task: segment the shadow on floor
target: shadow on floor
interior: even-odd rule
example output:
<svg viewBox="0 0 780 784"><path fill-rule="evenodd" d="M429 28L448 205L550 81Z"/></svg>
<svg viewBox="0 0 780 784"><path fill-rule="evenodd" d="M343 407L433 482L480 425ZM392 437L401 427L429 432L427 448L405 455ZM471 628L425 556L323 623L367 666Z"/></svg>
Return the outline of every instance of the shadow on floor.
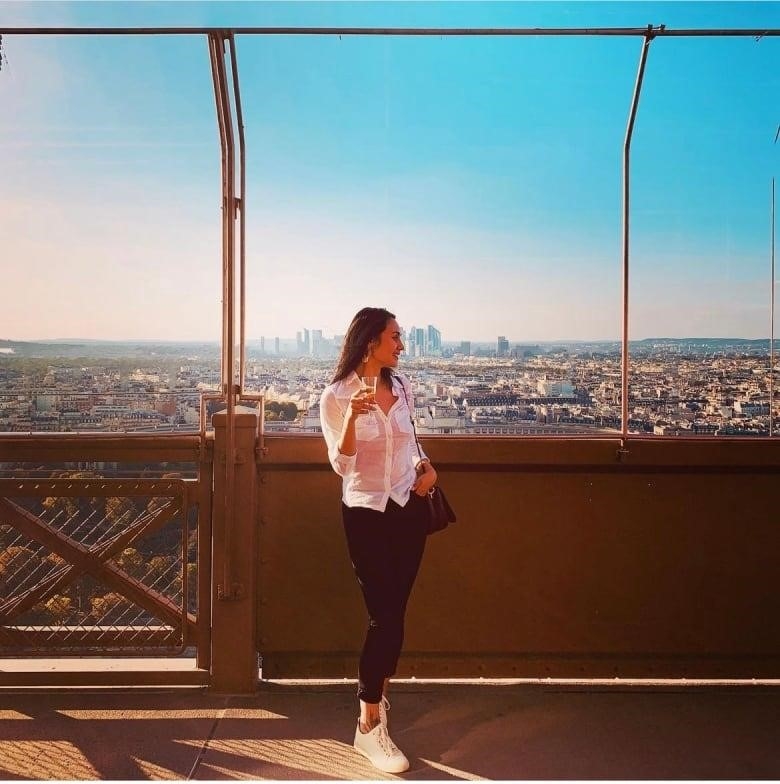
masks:
<svg viewBox="0 0 780 784"><path fill-rule="evenodd" d="M285 686L266 684L252 697L219 697L198 689L11 692L0 690L0 779L218 779L582 779L780 779L780 690L761 687L586 691L539 685L399 685L392 697L390 733L412 762L412 770L402 776L381 775L351 748L357 710L352 686Z"/></svg>

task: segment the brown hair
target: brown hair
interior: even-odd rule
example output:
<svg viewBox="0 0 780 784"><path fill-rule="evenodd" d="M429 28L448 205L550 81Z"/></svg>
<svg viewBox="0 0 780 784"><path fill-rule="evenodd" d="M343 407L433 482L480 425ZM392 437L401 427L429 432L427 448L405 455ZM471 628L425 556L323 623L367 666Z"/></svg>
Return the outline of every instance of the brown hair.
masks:
<svg viewBox="0 0 780 784"><path fill-rule="evenodd" d="M368 351L370 344L378 339L387 326L388 320L396 318L394 314L383 308L364 307L354 316L347 330L339 359L333 376L332 383L342 380L359 367ZM391 385L392 370L385 366L381 371L381 375L386 384Z"/></svg>

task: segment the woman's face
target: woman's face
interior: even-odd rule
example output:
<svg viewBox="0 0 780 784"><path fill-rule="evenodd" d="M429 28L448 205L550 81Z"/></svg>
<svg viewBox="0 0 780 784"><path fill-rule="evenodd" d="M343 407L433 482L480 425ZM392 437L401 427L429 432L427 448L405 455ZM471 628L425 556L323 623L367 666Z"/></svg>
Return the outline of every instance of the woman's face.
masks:
<svg viewBox="0 0 780 784"><path fill-rule="evenodd" d="M395 319L389 319L384 330L380 335L377 343L373 344L371 353L374 359L383 367L388 367L393 368L397 366L400 353L405 350L401 337L400 327Z"/></svg>

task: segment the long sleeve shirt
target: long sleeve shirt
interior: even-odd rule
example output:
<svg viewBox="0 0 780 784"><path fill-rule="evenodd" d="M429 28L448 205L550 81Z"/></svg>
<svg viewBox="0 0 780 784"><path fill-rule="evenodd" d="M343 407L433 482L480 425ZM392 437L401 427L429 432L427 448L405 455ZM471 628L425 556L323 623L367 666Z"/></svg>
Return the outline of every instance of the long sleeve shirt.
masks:
<svg viewBox="0 0 780 784"><path fill-rule="evenodd" d="M325 387L320 400L320 418L331 464L335 472L342 477L342 501L349 507L357 506L384 511L390 498L402 507L408 502L411 488L416 478L416 466L426 454L418 455L413 426L411 422L413 399L408 379L399 374L393 374L393 391L397 399L386 416L378 405L369 415L359 415L355 425L357 446L355 455L345 455L339 452L338 446L351 397L362 386L359 377L353 372L349 377Z"/></svg>

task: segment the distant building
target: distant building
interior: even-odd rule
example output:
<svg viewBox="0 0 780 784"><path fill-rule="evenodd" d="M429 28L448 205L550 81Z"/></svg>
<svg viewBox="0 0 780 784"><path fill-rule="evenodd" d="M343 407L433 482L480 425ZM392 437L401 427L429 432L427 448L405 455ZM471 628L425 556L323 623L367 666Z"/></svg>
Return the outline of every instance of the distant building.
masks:
<svg viewBox="0 0 780 784"><path fill-rule="evenodd" d="M569 398L574 395L574 385L567 381L553 381L546 379L542 379L537 382L537 390L540 396L547 397L564 397Z"/></svg>
<svg viewBox="0 0 780 784"><path fill-rule="evenodd" d="M512 356L520 359L528 357L537 356L543 353L541 347L537 345L515 345L510 352Z"/></svg>
<svg viewBox="0 0 780 784"><path fill-rule="evenodd" d="M466 356L471 356L471 341L462 341L460 345L460 353Z"/></svg>
<svg viewBox="0 0 780 784"><path fill-rule="evenodd" d="M422 328L416 328L416 342L418 349L417 356L427 356L428 350L426 336L426 331Z"/></svg>
<svg viewBox="0 0 780 784"><path fill-rule="evenodd" d="M427 334L425 329L412 326L409 333L407 352L411 357L422 357L426 356L428 352L427 339Z"/></svg>
<svg viewBox="0 0 780 784"><path fill-rule="evenodd" d="M322 356L323 350L323 338L321 330L313 330L311 333L311 338L310 355L313 357L318 357Z"/></svg>
<svg viewBox="0 0 780 784"><path fill-rule="evenodd" d="M275 352L278 356L280 353L280 338L276 336L275 341Z"/></svg>
<svg viewBox="0 0 780 784"><path fill-rule="evenodd" d="M502 357L507 356L509 352L509 343L505 336L498 336L497 341L496 357Z"/></svg>
<svg viewBox="0 0 780 784"><path fill-rule="evenodd" d="M426 339L427 337L427 354L432 355L437 355L441 353L441 332L432 325L428 325Z"/></svg>

